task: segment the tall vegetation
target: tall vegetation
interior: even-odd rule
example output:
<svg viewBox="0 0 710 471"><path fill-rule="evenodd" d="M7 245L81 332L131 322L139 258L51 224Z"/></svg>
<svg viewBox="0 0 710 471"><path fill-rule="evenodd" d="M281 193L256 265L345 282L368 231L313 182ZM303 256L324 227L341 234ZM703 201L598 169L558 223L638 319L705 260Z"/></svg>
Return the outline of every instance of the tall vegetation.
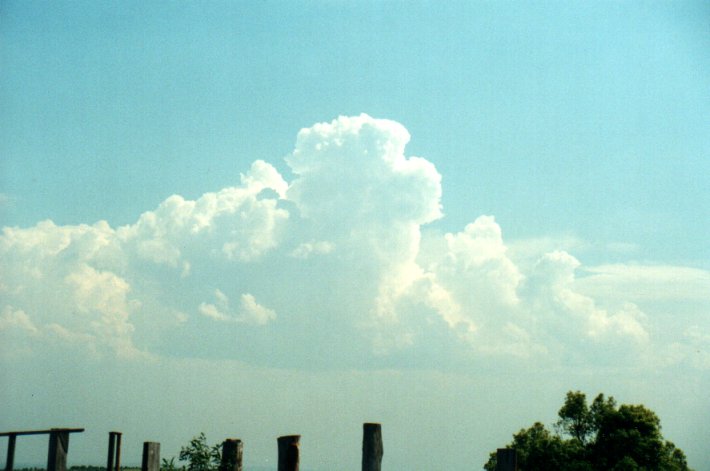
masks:
<svg viewBox="0 0 710 471"><path fill-rule="evenodd" d="M662 436L660 420L654 412L641 405L617 405L613 397L606 397L601 393L588 405L585 393L569 391L558 414L559 419L554 425L554 433L538 422L512 436L513 440L507 447L516 449L519 469L523 471L553 470L568 471L639 471L643 470L664 471L689 471L684 452ZM484 467L485 471L494 471L496 467L496 453L492 452Z"/></svg>
<svg viewBox="0 0 710 471"><path fill-rule="evenodd" d="M187 463L179 469L174 462L174 457L169 460L163 459L161 466L161 471L176 471L180 469L186 471L215 471L219 469L221 458L220 444L209 446L204 433L199 434L190 440L189 444L181 448L179 455L179 460Z"/></svg>

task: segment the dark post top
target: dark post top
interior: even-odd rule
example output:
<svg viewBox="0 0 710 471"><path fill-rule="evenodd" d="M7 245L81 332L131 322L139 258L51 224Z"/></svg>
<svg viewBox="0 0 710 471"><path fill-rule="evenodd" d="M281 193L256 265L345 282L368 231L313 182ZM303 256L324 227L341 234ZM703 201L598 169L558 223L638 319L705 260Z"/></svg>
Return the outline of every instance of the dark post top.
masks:
<svg viewBox="0 0 710 471"><path fill-rule="evenodd" d="M84 431L84 428L51 428L53 429L42 430L22 431L0 432L0 436L11 436L28 435L45 434L49 434L57 432L64 433L79 433Z"/></svg>

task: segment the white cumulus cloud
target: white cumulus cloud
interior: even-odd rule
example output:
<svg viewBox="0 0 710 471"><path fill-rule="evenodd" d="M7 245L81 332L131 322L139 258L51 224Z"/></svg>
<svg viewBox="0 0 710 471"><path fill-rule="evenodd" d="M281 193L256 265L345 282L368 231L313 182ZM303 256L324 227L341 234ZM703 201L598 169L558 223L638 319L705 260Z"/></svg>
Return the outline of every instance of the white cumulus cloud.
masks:
<svg viewBox="0 0 710 471"><path fill-rule="evenodd" d="M240 303L236 312L232 312L230 308L230 301L227 295L218 289L216 289L214 294L215 298L215 304L202 302L198 308L199 312L208 317L218 321L240 323L258 325L264 325L276 319L276 312L257 303L255 298L252 294L246 293L242 294L240 298Z"/></svg>
<svg viewBox="0 0 710 471"><path fill-rule="evenodd" d="M175 194L128 225L115 228L106 223L59 226L48 220L29 228L4 228L0 241L0 330L6 339L40 336L58 344L79 345L91 352L124 355L154 354L154 344L167 345L167 353L191 356L208 344L225 353L287 360L299 352L263 350L272 343L260 336L294 337L305 358L321 358L327 350L327 361L370 361L374 352L382 357L425 358L450 353L468 359L477 354L529 358L569 354L577 358L599 357L600 352L632 357L663 337L641 300L683 296L705 302L709 277L704 270L679 267L616 265L585 267L568 252L585 244L579 238L508 242L493 215L479 216L461 230L442 234L430 226L442 217L442 177L431 162L405 153L410 136L401 124L364 115L340 118L299 131L293 152L285 158L293 176L289 182L270 164L257 159L233 186L206 193L193 201ZM673 339L680 345L705 345L704 337L690 334Z"/></svg>

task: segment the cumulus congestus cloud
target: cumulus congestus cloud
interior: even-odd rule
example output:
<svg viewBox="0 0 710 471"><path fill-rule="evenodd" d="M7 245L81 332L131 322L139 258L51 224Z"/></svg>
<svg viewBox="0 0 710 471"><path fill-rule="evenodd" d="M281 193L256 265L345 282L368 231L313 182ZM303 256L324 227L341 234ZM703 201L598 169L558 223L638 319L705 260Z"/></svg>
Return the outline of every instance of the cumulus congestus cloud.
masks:
<svg viewBox="0 0 710 471"><path fill-rule="evenodd" d="M216 355L270 364L284 364L290 360L339 365L385 364L390 359L405 363L451 355L466 360L478 357L543 358L582 358L633 357L645 351L654 340L647 316L633 301L605 295L608 275L624 271L619 267L579 280L580 261L562 250L538 254L537 263L520 263L508 249L500 226L491 215L478 217L459 232L443 234L427 228L442 216L442 177L430 161L404 154L409 134L401 124L360 115L318 124L299 132L293 152L286 159L293 176L289 182L270 164L256 160L235 186L205 194L193 201L175 194L137 218L135 224L114 228L104 221L91 225L59 226L47 220L29 228L4 228L0 241L1 273L0 335L4 344L30 355L32 348L20 349L23 339L41 339L34 348L73 348L101 356ZM703 344L708 332L692 329L694 345ZM680 357L683 344L669 343L668 347Z"/></svg>

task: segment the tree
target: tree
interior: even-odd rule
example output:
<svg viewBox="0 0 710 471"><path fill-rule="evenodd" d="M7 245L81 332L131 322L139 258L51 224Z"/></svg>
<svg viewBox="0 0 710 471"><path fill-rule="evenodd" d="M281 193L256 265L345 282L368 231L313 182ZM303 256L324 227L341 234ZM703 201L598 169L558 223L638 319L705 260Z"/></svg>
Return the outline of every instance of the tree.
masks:
<svg viewBox="0 0 710 471"><path fill-rule="evenodd" d="M179 455L179 461L188 461L187 471L214 471L218 469L220 464L221 459L220 446L217 444L211 447L207 445L206 438L204 433L200 433L199 435L193 438L187 446L181 448Z"/></svg>
<svg viewBox="0 0 710 471"><path fill-rule="evenodd" d="M688 467L686 458L684 452L676 447L674 443L666 440L661 455L662 464L661 469L672 471L681 471L689 469Z"/></svg>
<svg viewBox="0 0 710 471"><path fill-rule="evenodd" d="M559 435L549 432L542 423L537 422L529 428L521 430L513 436L513 442L507 447L517 449L518 463L521 470L529 471L564 470L582 470L591 468L567 465L578 462L579 447L574 443L563 440ZM496 471L496 452L492 452L489 460L483 468L487 471Z"/></svg>
<svg viewBox="0 0 710 471"><path fill-rule="evenodd" d="M619 463L625 461L630 463L631 461L642 468L654 468L661 460L661 453L664 445L660 431L660 420L653 412L640 405L623 405L617 409L608 411L599 420L599 426L592 449L597 468L611 469Z"/></svg>
<svg viewBox="0 0 710 471"><path fill-rule="evenodd" d="M585 394L579 391L569 391L558 414L559 418L554 427L555 433L548 431L543 424L538 422L528 429L523 429L513 436L513 440L507 447L516 449L520 471L532 471L553 469L563 471L631 471L635 470L674 471L689 471L684 453L671 442L664 440L661 433L660 419L654 412L641 405L623 405L618 408L613 397L606 398L601 393L588 406ZM496 453L492 453L484 467L488 471L496 470Z"/></svg>
<svg viewBox="0 0 710 471"><path fill-rule="evenodd" d="M593 431L594 427L592 419L592 412L587 405L585 394L579 391L574 392L570 391L566 396L565 402L558 414L560 418L554 427L558 430L569 435L583 445L587 443Z"/></svg>

